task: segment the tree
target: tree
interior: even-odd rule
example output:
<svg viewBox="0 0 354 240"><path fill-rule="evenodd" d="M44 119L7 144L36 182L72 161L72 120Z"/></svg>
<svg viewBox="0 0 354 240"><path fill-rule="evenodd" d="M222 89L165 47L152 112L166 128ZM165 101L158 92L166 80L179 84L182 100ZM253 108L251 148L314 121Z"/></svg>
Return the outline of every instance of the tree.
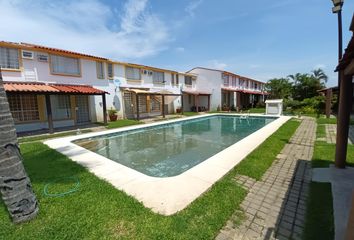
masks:
<svg viewBox="0 0 354 240"><path fill-rule="evenodd" d="M37 200L31 185L30 180L25 171L22 161L23 160L19 149L14 122L10 110L3 84L2 77L0 68L0 190L3 200L14 223L24 222L33 219L37 214L39 209Z"/></svg>
<svg viewBox="0 0 354 240"><path fill-rule="evenodd" d="M316 75L304 73L306 74L297 73L297 74L288 76L288 79L293 80L294 83L293 88L293 93L292 95L293 99L301 101L307 98L311 98L318 95L318 90L319 90L325 87L324 83L320 80L319 76L315 77L315 76Z"/></svg>
<svg viewBox="0 0 354 240"><path fill-rule="evenodd" d="M321 68L317 69L316 69L312 71L312 75L321 83L327 83L328 79L328 77L325 73Z"/></svg>
<svg viewBox="0 0 354 240"><path fill-rule="evenodd" d="M270 95L269 94L269 98L276 99L286 99L290 97L292 92L292 83L286 78L275 78L268 81L265 86L267 91Z"/></svg>

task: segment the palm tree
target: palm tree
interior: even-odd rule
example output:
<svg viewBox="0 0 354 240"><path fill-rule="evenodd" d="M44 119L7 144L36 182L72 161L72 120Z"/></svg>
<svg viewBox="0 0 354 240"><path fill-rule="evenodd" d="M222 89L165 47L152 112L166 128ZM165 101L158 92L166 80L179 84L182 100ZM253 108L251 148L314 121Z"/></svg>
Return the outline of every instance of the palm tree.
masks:
<svg viewBox="0 0 354 240"><path fill-rule="evenodd" d="M19 149L14 122L10 110L3 84L1 71L0 67L0 190L3 200L14 223L24 222L33 219L37 214L39 209L37 200L31 185L30 180L25 171L22 161L23 160Z"/></svg>
<svg viewBox="0 0 354 240"><path fill-rule="evenodd" d="M314 77L321 83L323 81L325 83L327 83L328 79L328 77L325 73L321 68L317 69L316 69L312 71Z"/></svg>

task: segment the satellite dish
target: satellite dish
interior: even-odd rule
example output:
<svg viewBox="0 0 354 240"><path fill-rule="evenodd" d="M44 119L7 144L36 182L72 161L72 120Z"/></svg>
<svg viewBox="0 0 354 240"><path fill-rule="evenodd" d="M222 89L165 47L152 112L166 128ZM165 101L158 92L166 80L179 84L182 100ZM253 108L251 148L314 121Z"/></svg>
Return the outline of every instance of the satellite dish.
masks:
<svg viewBox="0 0 354 240"><path fill-rule="evenodd" d="M122 79L117 77L116 76L113 80L113 84L115 85L115 91L118 91L116 90L120 91L120 87L122 83Z"/></svg>

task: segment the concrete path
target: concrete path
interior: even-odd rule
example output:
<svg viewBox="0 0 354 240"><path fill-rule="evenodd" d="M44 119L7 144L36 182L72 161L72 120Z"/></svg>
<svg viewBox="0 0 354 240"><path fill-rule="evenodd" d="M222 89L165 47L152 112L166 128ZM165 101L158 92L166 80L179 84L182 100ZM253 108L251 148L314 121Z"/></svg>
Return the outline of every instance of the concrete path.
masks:
<svg viewBox="0 0 354 240"><path fill-rule="evenodd" d="M310 161L312 157L315 138L316 126L315 120L311 118L305 118L289 142L284 148L264 175L260 182L245 176L237 176L236 181L250 191L242 203L241 207L245 214L245 218L240 226L235 226L234 222L235 216L232 216L216 238L217 240L234 239L300 239L303 232L309 184L311 180L311 170Z"/></svg>
<svg viewBox="0 0 354 240"><path fill-rule="evenodd" d="M328 143L335 144L336 142L336 137L337 125L335 124L325 124L326 134L326 142ZM349 131L348 142L349 144L353 144L354 140L354 126L350 126Z"/></svg>

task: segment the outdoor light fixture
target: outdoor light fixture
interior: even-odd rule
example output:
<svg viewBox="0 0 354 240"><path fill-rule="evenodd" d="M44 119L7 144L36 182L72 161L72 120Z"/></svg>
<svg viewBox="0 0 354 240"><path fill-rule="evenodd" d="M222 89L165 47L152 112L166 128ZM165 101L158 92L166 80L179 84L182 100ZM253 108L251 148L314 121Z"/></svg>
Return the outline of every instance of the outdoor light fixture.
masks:
<svg viewBox="0 0 354 240"><path fill-rule="evenodd" d="M334 7L332 8L332 12L335 13L336 13L340 12L344 3L344 0L332 0Z"/></svg>

